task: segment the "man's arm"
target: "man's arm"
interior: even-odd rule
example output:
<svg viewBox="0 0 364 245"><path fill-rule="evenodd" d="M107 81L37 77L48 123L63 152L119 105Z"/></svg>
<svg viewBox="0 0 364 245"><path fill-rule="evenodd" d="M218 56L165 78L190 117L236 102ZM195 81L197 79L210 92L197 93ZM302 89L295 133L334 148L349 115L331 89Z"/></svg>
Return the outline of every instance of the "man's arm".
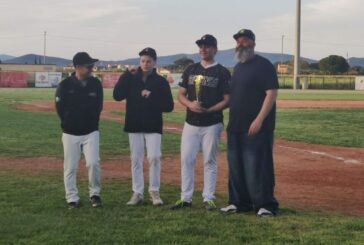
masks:
<svg viewBox="0 0 364 245"><path fill-rule="evenodd" d="M62 120L63 118L65 107L65 101L62 85L62 81L58 86L55 95L55 105L57 113L60 119Z"/></svg>
<svg viewBox="0 0 364 245"><path fill-rule="evenodd" d="M172 94L171 89L169 83L165 80L162 84L162 94L163 98L162 103L162 112L172 112L174 108L174 103Z"/></svg>
<svg viewBox="0 0 364 245"><path fill-rule="evenodd" d="M99 82L99 97L98 106L99 112L100 114L103 109L103 88L101 82Z"/></svg>
<svg viewBox="0 0 364 245"><path fill-rule="evenodd" d="M126 99L129 87L129 84L131 77L132 74L128 71L125 72L125 73L121 75L119 79L114 88L113 92L113 96L114 100L119 101Z"/></svg>
<svg viewBox="0 0 364 245"><path fill-rule="evenodd" d="M223 97L223 100L218 103L207 109L206 110L205 112L208 113L212 113L214 112L223 110L228 107L229 102L230 98L229 94L225 94Z"/></svg>
<svg viewBox="0 0 364 245"><path fill-rule="evenodd" d="M255 120L254 120L250 126L248 134L250 136L257 134L260 130L262 126L263 122L270 112L274 105L276 101L278 93L277 89L266 90L266 96L263 103L262 107L258 115Z"/></svg>

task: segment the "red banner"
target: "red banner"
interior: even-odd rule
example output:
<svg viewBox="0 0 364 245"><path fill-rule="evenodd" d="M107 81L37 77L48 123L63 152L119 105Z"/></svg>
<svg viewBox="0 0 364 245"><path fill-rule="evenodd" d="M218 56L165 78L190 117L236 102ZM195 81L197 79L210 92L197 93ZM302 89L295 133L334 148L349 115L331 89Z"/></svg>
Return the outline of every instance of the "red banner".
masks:
<svg viewBox="0 0 364 245"><path fill-rule="evenodd" d="M104 88L114 88L114 87L118 80L121 74L122 73L104 73L102 76L102 84Z"/></svg>
<svg viewBox="0 0 364 245"><path fill-rule="evenodd" d="M22 88L27 87L28 72L12 71L1 71L0 74L0 87L5 87Z"/></svg>

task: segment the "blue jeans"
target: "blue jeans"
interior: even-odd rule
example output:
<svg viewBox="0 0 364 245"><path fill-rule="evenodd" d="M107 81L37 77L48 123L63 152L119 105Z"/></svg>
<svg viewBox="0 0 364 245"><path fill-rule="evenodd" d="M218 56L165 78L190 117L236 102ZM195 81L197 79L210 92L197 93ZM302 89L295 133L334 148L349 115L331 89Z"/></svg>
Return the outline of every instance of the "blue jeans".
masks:
<svg viewBox="0 0 364 245"><path fill-rule="evenodd" d="M254 136L250 136L246 133L238 133L228 132L228 154L229 176L229 182L228 186L229 192L229 204L233 204L238 207L238 211L247 211L254 210L257 212L260 208L264 208L274 213L278 212L279 205L274 196L274 191L275 181L274 177L273 148L273 140L274 136L273 132L260 132Z"/></svg>

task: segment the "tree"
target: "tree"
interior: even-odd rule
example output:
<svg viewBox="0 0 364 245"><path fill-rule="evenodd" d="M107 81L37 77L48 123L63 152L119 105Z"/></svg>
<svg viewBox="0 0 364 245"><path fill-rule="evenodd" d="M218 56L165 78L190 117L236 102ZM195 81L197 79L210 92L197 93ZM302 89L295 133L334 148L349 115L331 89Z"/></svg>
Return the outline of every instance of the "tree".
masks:
<svg viewBox="0 0 364 245"><path fill-rule="evenodd" d="M194 63L195 62L191 59L187 57L183 57L174 61L174 65L180 69L184 69L188 67L190 65Z"/></svg>
<svg viewBox="0 0 364 245"><path fill-rule="evenodd" d="M331 55L327 57L320 60L319 62L319 66L320 70L324 72L332 75L333 74L337 74L344 73L348 71L350 66L349 65L347 61L344 57L335 55Z"/></svg>

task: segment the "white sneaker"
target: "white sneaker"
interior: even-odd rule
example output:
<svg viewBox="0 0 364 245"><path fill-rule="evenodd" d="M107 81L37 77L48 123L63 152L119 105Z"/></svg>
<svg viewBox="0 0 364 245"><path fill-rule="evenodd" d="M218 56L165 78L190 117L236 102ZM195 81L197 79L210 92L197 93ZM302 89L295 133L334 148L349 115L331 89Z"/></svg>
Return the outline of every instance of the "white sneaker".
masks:
<svg viewBox="0 0 364 245"><path fill-rule="evenodd" d="M257 217L261 217L263 218L267 217L271 217L275 215L270 211L264 208L260 208L258 212L257 213Z"/></svg>
<svg viewBox="0 0 364 245"><path fill-rule="evenodd" d="M235 205L231 204L224 208L221 208L220 211L222 213L236 213L237 211L237 207Z"/></svg>
<svg viewBox="0 0 364 245"><path fill-rule="evenodd" d="M127 205L135 206L136 205L142 204L144 200L143 195L136 193L134 193L131 198L126 204Z"/></svg>
<svg viewBox="0 0 364 245"><path fill-rule="evenodd" d="M163 202L158 191L151 191L149 192L150 196L150 200L152 201L153 205L158 206L163 205Z"/></svg>

